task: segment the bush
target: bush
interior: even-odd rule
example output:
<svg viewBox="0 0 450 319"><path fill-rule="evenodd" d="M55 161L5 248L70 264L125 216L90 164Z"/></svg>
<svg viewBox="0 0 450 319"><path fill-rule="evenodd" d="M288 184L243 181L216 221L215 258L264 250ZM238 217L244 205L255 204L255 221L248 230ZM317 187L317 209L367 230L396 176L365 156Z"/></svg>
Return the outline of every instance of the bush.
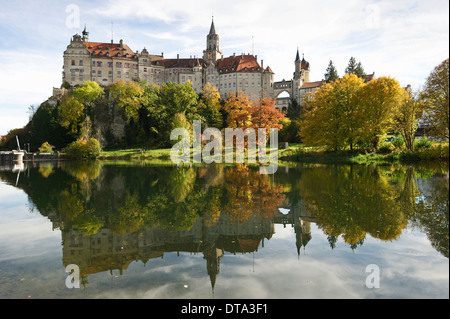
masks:
<svg viewBox="0 0 450 319"><path fill-rule="evenodd" d="M432 144L432 142L426 138L424 137L425 138L417 139L414 142L414 148L418 150L428 149L431 148Z"/></svg>
<svg viewBox="0 0 450 319"><path fill-rule="evenodd" d="M390 142L382 142L379 147L378 149L378 153L381 154L386 154L391 153L394 149L395 148L393 144Z"/></svg>
<svg viewBox="0 0 450 319"><path fill-rule="evenodd" d="M401 159L408 162L419 161L448 161L449 157L449 147L448 143L446 144L439 144L432 147L430 141L430 146L421 146L421 148L418 148L413 151L403 151L401 154ZM428 145L428 143L424 144Z"/></svg>
<svg viewBox="0 0 450 319"><path fill-rule="evenodd" d="M402 136L397 136L393 138L392 141L393 146L397 149L402 149L404 147L405 143L405 142Z"/></svg>
<svg viewBox="0 0 450 319"><path fill-rule="evenodd" d="M47 142L45 142L38 148L39 152L44 153L49 153L53 154L54 153L53 148L54 150L55 146L51 145Z"/></svg>
<svg viewBox="0 0 450 319"><path fill-rule="evenodd" d="M66 154L68 157L81 159L84 158L96 158L100 155L101 151L101 147L99 142L96 138L91 138L88 140L81 138L74 142L69 145L66 149Z"/></svg>

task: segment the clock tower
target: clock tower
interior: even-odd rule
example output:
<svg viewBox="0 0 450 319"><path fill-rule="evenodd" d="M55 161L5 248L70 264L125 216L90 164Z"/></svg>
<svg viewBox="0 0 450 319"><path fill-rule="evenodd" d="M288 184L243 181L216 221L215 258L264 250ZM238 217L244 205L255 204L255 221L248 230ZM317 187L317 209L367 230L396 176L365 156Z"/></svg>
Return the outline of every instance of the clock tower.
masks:
<svg viewBox="0 0 450 319"><path fill-rule="evenodd" d="M209 62L216 63L216 61L222 58L222 53L219 49L219 35L215 33L217 32L215 30L214 21L212 21L212 22L209 34L207 36L206 50L203 51L203 59L209 63Z"/></svg>

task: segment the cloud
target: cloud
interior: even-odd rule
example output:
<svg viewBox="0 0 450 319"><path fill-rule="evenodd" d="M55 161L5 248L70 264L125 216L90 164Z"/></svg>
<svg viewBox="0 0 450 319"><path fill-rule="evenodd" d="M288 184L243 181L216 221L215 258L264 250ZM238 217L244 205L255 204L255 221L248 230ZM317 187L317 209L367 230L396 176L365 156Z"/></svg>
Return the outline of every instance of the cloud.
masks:
<svg viewBox="0 0 450 319"><path fill-rule="evenodd" d="M311 81L321 80L328 64L331 59L342 76L350 56L361 62L367 73L393 76L404 86L410 84L416 89L422 85L433 68L449 56L448 1L444 0L352 1L338 2L329 0L315 1L260 1L252 0L224 3L218 0L198 1L142 1L138 0L78 1L80 28L67 27L67 6L75 3L68 1L45 0L40 2L26 1L12 4L4 1L0 3L0 30L3 36L0 45L0 55L7 60L0 67L0 72L8 75L0 80L0 85L6 85L0 92L2 107L9 104L20 105L25 108L31 103L40 103L50 94L53 86L59 86L61 81L62 54L72 35L80 32L86 22L92 41L107 42L111 40L111 22L114 22L114 39L122 38L133 50L141 50L145 47L153 54L164 52L165 57L174 58L178 52L181 56L202 55L212 15L220 38L220 46L225 56L242 53L254 53L275 71L275 80L290 79L294 70L294 62L297 46L311 64ZM5 130L0 123L0 133Z"/></svg>

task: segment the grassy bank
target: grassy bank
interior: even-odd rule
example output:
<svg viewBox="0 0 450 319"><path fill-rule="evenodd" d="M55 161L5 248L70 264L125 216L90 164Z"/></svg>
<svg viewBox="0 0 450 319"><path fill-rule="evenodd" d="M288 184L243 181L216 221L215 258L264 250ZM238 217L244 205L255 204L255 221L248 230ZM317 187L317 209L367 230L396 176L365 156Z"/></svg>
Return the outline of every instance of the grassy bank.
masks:
<svg viewBox="0 0 450 319"><path fill-rule="evenodd" d="M449 158L449 146L448 142L439 142L430 144L427 148L419 148L414 151L407 151L403 149L389 148L384 148L378 152L345 151L331 152L319 147L305 147L301 144L292 144L286 149L282 149L278 150L278 158L280 161L293 162L314 163L333 164L331 163L350 164L375 164L404 163L425 162L429 161L438 162L448 162ZM104 160L143 160L150 161L154 160L163 161L170 161L170 149L164 149L148 150L134 148L136 149L112 150L106 150L101 153L99 159Z"/></svg>
<svg viewBox="0 0 450 319"><path fill-rule="evenodd" d="M377 152L351 151L347 150L335 152L327 151L326 149L318 147L305 147L301 144L292 145L288 149L279 151L279 159L285 161L313 163L325 163L364 164L377 164L427 162L431 161L436 162L448 162L449 158L449 146L448 142L435 142L425 147L417 148L413 151L408 151L400 148L390 147L385 147L381 150Z"/></svg>

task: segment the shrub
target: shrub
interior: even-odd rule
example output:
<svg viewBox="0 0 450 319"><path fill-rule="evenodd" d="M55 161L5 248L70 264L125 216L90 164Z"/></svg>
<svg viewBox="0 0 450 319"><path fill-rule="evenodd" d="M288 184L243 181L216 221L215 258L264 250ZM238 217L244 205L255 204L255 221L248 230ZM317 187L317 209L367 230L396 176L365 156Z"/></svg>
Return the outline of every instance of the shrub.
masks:
<svg viewBox="0 0 450 319"><path fill-rule="evenodd" d="M418 150L427 149L428 149L432 146L432 142L426 138L424 137L425 138L417 139L414 142L414 148Z"/></svg>
<svg viewBox="0 0 450 319"><path fill-rule="evenodd" d="M392 139L392 145L397 149L402 149L404 147L405 143L405 142L402 136L397 136Z"/></svg>
<svg viewBox="0 0 450 319"><path fill-rule="evenodd" d="M81 138L76 141L70 144L66 149L66 153L68 157L81 159L82 158L96 158L100 155L101 151L101 147L99 142L96 138L91 138L88 140Z"/></svg>
<svg viewBox="0 0 450 319"><path fill-rule="evenodd" d="M384 154L391 153L394 149L394 145L390 142L382 142L379 147L378 149L378 153L380 154Z"/></svg>
<svg viewBox="0 0 450 319"><path fill-rule="evenodd" d="M51 145L47 142L45 142L38 148L39 152L44 153L49 153L53 154L54 153L53 148L54 150L55 146Z"/></svg>

